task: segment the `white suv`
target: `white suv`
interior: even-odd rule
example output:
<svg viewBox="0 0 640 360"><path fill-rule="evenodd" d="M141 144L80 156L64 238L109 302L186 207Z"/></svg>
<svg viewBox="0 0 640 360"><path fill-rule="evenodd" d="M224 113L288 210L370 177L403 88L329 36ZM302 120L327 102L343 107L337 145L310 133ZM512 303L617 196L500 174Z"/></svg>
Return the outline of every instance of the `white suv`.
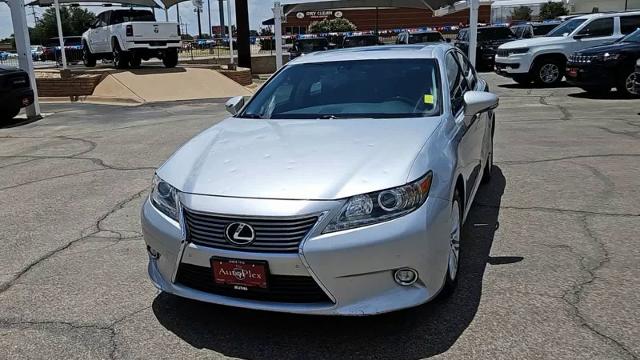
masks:
<svg viewBox="0 0 640 360"><path fill-rule="evenodd" d="M544 85L557 85L564 76L567 58L574 52L590 47L612 42L632 32L640 26L640 12L626 12L624 13L604 13L592 14L576 17L561 24L544 37L519 40L503 44L498 48L495 60L495 67L498 74L512 78L518 83L527 84L532 81Z"/></svg>

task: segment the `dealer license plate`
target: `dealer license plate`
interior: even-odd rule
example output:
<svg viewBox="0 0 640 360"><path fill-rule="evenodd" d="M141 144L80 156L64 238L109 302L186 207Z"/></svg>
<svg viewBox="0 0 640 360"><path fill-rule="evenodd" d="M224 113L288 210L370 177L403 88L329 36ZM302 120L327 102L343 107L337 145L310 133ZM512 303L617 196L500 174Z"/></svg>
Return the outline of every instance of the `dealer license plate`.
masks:
<svg viewBox="0 0 640 360"><path fill-rule="evenodd" d="M247 290L250 288L258 288L267 289L267 279L268 269L267 262L263 261L256 261L213 257L211 260L214 280L216 284L230 286L237 290Z"/></svg>

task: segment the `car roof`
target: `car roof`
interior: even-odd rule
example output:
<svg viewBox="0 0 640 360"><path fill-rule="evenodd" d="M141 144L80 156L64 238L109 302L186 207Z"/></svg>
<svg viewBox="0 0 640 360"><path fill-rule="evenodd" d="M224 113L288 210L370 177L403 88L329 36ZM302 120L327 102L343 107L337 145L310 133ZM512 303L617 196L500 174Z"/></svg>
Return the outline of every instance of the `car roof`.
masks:
<svg viewBox="0 0 640 360"><path fill-rule="evenodd" d="M596 18L609 17L623 16L634 15L640 15L640 11L630 11L626 12L622 12L602 13L588 14L575 17L572 19L585 19L587 20Z"/></svg>
<svg viewBox="0 0 640 360"><path fill-rule="evenodd" d="M449 44L416 44L414 45L386 45L367 47L352 48L324 51L317 52L297 58L289 63L292 64L317 63L339 61L373 60L374 59L416 59L421 58L423 59L436 58L439 53L444 53L447 49L454 48Z"/></svg>

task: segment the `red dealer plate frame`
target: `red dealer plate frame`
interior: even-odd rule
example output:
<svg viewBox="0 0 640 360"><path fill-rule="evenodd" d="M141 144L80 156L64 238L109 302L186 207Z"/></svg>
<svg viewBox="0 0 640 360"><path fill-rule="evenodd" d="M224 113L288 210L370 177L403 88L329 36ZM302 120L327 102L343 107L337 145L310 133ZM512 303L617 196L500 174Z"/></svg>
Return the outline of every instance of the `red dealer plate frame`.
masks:
<svg viewBox="0 0 640 360"><path fill-rule="evenodd" d="M571 77L577 77L578 73L578 69L577 68L569 67L567 70L567 75Z"/></svg>
<svg viewBox="0 0 640 360"><path fill-rule="evenodd" d="M212 274L214 282L218 285L231 287L237 290L260 289L268 289L268 263L263 261L236 259L217 257L212 257L211 262Z"/></svg>

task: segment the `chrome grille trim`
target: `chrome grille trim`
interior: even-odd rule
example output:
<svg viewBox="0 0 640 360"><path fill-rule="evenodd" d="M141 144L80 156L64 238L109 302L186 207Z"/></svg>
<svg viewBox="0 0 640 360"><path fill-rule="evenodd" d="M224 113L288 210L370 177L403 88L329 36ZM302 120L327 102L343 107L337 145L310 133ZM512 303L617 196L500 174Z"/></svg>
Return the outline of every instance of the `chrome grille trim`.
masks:
<svg viewBox="0 0 640 360"><path fill-rule="evenodd" d="M188 241L199 245L228 250L251 252L298 253L301 242L318 221L318 215L311 215L296 217L254 217L227 215L201 212L183 208L184 220L186 227ZM251 225L255 231L255 239L250 245L240 246L228 242L225 235L225 229L230 223L241 222Z"/></svg>

